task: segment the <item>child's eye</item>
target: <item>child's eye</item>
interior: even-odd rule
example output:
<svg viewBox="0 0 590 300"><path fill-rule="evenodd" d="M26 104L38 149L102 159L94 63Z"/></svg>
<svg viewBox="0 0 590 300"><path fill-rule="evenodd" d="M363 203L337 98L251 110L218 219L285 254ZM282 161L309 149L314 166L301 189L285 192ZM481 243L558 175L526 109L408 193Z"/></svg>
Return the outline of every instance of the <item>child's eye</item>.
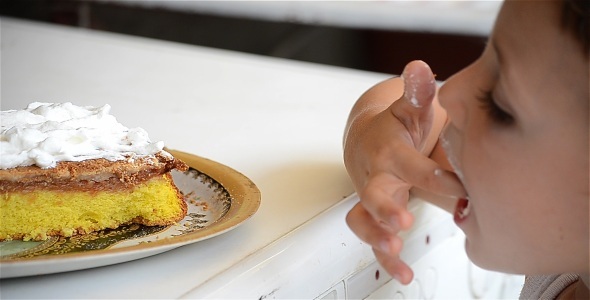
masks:
<svg viewBox="0 0 590 300"><path fill-rule="evenodd" d="M498 106L495 102L491 93L485 92L483 97L479 98L482 107L488 114L492 120L500 124L505 125L509 125L514 122L514 118L508 113Z"/></svg>

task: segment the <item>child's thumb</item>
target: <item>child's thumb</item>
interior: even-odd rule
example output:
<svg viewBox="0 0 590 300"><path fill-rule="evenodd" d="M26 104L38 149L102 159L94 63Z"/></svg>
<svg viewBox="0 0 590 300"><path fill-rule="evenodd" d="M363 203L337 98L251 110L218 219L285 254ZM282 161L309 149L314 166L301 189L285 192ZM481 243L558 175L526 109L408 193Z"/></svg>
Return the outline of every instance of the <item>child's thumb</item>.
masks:
<svg viewBox="0 0 590 300"><path fill-rule="evenodd" d="M415 60L406 65L401 76L404 81L404 89L403 102L410 105L415 108L429 107L434 97L436 90L436 86L434 76L429 66L424 62L419 60Z"/></svg>
<svg viewBox="0 0 590 300"><path fill-rule="evenodd" d="M416 60L407 64L402 74L404 82L404 92L403 96L392 104L390 108L392 113L403 123L412 139L416 149L420 149L425 145L426 139L432 127L434 114L432 104L436 91L436 86L433 73L430 68L425 62Z"/></svg>

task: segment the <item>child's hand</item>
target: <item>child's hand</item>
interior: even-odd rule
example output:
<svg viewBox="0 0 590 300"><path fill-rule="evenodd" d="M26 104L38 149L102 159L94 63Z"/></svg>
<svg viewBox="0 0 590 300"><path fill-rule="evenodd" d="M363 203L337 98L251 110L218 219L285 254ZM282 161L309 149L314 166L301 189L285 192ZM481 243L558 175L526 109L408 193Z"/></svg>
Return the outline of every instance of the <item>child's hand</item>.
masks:
<svg viewBox="0 0 590 300"><path fill-rule="evenodd" d="M344 162L361 201L348 214L347 223L358 237L372 246L377 259L384 268L399 281L405 284L409 283L413 277L412 271L399 257L403 241L397 236L400 230L408 229L413 224L413 217L407 210L407 204L410 188L415 187L437 194L456 197L464 196L465 192L455 174L442 168L438 163L428 157L434 148L447 116L437 103L432 103L436 93L435 79L430 69L424 62L414 61L407 65L402 75L402 79L396 78L384 81L369 89L358 101L351 113L344 143ZM403 94L396 102L394 97L399 97L403 90Z"/></svg>

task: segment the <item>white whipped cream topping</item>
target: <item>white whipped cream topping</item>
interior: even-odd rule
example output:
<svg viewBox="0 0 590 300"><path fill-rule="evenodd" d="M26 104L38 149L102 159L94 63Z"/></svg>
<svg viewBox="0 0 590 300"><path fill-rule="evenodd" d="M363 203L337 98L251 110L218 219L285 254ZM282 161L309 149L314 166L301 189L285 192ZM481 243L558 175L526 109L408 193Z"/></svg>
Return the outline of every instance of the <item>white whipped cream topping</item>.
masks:
<svg viewBox="0 0 590 300"><path fill-rule="evenodd" d="M91 159L104 158L111 161L122 160L138 155L142 156L155 154L163 149L163 142L151 142L146 131L141 128L128 128L119 123L114 116L110 115L110 105L99 107L82 107L67 103L44 103L36 102L30 104L26 109L2 111L0 119L1 126L0 147L0 169L7 169L22 166L36 165L42 168L51 168L61 161L81 161Z"/></svg>

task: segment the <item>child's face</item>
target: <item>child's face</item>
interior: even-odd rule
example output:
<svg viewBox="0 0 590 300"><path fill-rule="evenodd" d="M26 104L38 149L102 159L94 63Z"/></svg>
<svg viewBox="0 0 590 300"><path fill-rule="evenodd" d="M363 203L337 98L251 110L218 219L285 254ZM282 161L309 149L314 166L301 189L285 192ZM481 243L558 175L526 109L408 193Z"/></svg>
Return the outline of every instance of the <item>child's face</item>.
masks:
<svg viewBox="0 0 590 300"><path fill-rule="evenodd" d="M493 34L482 56L471 65L448 80L439 93L440 102L448 112L451 122L441 139L451 162L459 175L469 195L469 211L459 208L455 218L467 237L466 250L471 259L482 267L508 272L531 274L569 272L588 273L589 239L589 63L573 36L561 28L561 2L508 1L500 12Z"/></svg>

